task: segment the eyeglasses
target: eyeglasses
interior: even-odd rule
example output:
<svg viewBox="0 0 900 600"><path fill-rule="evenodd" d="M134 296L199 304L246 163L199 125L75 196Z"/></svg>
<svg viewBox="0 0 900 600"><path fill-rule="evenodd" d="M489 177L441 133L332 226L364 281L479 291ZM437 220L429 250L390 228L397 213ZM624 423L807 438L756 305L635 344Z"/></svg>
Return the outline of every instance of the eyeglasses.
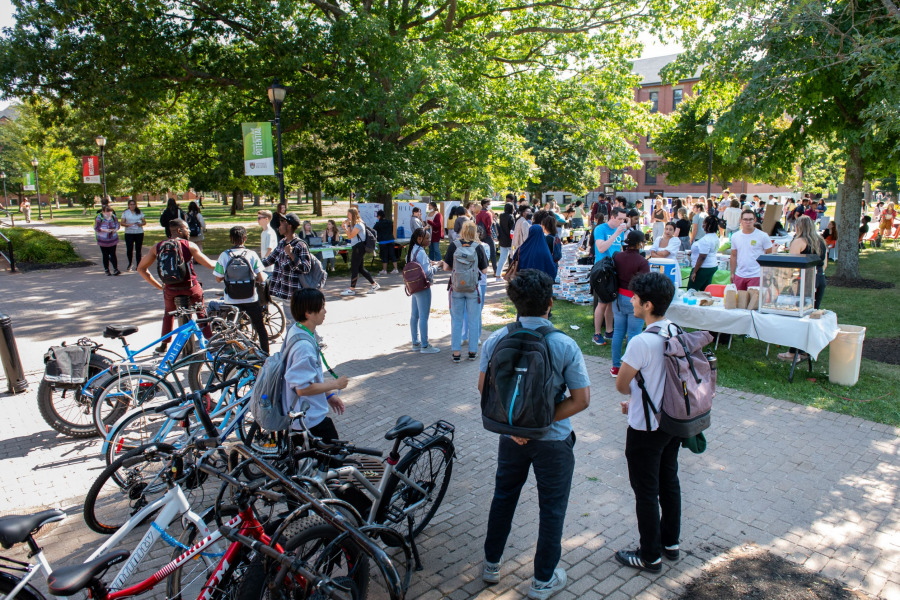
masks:
<svg viewBox="0 0 900 600"><path fill-rule="evenodd" d="M755 218L749 217L747 218L742 218L741 221L750 222L755 222L756 220Z"/></svg>

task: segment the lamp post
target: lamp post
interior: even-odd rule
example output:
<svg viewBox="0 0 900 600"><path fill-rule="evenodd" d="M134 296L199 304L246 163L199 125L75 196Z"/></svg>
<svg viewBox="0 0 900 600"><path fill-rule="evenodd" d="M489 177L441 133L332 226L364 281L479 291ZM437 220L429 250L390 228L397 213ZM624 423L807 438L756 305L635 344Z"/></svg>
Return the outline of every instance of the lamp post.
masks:
<svg viewBox="0 0 900 600"><path fill-rule="evenodd" d="M709 141L709 154L708 169L707 192L707 200L711 199L711 182L712 174L713 152L713 146L711 141ZM714 130L714 121L710 121L706 126L708 136L711 136Z"/></svg>
<svg viewBox="0 0 900 600"><path fill-rule="evenodd" d="M278 165L278 174L280 190L280 203L285 204L285 193L283 163L280 120L280 115L281 109L286 93L284 86L280 84L276 78L271 85L267 89L269 99L273 106L275 117L277 143Z"/></svg>
<svg viewBox="0 0 900 600"><path fill-rule="evenodd" d="M4 198L4 203L5 208L9 209L9 204L7 192L6 183L7 176L4 170L3 172L0 172L0 178L3 182Z"/></svg>
<svg viewBox="0 0 900 600"><path fill-rule="evenodd" d="M39 212L38 219L42 221L42 209L41 204L39 183L38 174L38 168L39 162L37 158L33 156L31 163L34 169L37 198Z"/></svg>
<svg viewBox="0 0 900 600"><path fill-rule="evenodd" d="M101 177L103 192L103 199L100 204L103 204L103 200L105 200L107 196L107 192L105 178L105 155L104 151L107 139L104 136L100 135L95 138L96 143L100 149Z"/></svg>

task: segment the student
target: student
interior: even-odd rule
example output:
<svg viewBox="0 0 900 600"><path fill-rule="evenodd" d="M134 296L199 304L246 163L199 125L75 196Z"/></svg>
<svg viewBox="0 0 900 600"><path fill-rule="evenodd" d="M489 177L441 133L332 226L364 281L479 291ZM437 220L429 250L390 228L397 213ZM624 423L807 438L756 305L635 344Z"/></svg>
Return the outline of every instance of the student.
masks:
<svg viewBox="0 0 900 600"><path fill-rule="evenodd" d="M585 214L583 206L583 202L581 200L577 200L574 205L573 213L570 220L570 224L573 229L580 229L584 227Z"/></svg>
<svg viewBox="0 0 900 600"><path fill-rule="evenodd" d="M514 212L515 208L512 202L507 201L505 205L503 214L499 215L498 226L498 234L499 258L497 271L495 279L496 282L501 281L501 275L506 265L511 252L512 242L512 237L515 226Z"/></svg>
<svg viewBox="0 0 900 600"><path fill-rule="evenodd" d="M516 221L512 240L512 247L516 249L520 248L524 243L529 234L529 230L531 226L532 218L532 210L526 205L519 207L519 217Z"/></svg>
<svg viewBox="0 0 900 600"><path fill-rule="evenodd" d="M824 272L828 262L826 241L816 231L815 223L808 216L803 216L796 221L796 233L789 247L789 254L794 255L802 255L813 254L819 256L822 263L816 267L816 272L814 296L814 309L819 309L827 283ZM791 347L788 351L777 355L780 360L793 361L797 348ZM806 358L804 352L800 358Z"/></svg>
<svg viewBox="0 0 900 600"><path fill-rule="evenodd" d="M206 228L205 220L197 203L193 201L190 201L187 216L187 221L190 232L190 241L194 242L202 251Z"/></svg>
<svg viewBox="0 0 900 600"><path fill-rule="evenodd" d="M305 220L302 224L301 234L299 232L298 237L302 240L308 245L310 244L310 239L312 238L319 237L318 233L314 230L311 221Z"/></svg>
<svg viewBox="0 0 900 600"><path fill-rule="evenodd" d="M214 269L214 274L217 282L222 282L226 280L226 275L229 265L236 256L241 256L245 259L255 282L262 283L264 279L261 262L257 254L244 246L247 238L247 230L241 226L233 226L229 232L232 248L221 253ZM257 334L260 347L265 353L269 354L269 346L268 333L264 323L263 316L256 285L253 285L253 294L247 298L235 298L229 295L228 283L226 281L225 303L236 307L242 312L246 313L254 330Z"/></svg>
<svg viewBox="0 0 900 600"><path fill-rule="evenodd" d="M322 236L323 244L333 246L338 246L342 245L343 241L342 237L339 232L336 224L333 219L329 219L324 232ZM324 266L328 272L333 272L335 268L335 262L334 251L332 251L332 256L324 258ZM346 263L346 257L344 254L344 259Z"/></svg>
<svg viewBox="0 0 900 600"><path fill-rule="evenodd" d="M176 310L175 297L186 297L190 306L198 306L197 317L201 319L207 318L203 302L203 289L197 279L194 266L196 262L209 269L214 269L216 264L193 243L189 241L190 232L187 223L180 219L169 220L168 239L151 246L148 254L144 256L138 266L138 272L150 285L164 292L164 312L162 324L161 337L165 336L173 330L173 317L170 313ZM181 253L187 268L187 277L180 283L164 283L157 280L148 270L151 264L156 263L161 247L169 242L174 242ZM165 339L155 351L160 354L164 354L169 342ZM201 330L207 339L212 335L209 325L205 324Z"/></svg>
<svg viewBox="0 0 900 600"><path fill-rule="evenodd" d="M104 270L107 276L115 275L117 276L121 274L118 268L116 252L118 241L118 231L120 225L110 205L106 205L102 209L100 214L96 217L94 227L96 240L101 251ZM110 271L110 265L112 265L113 272Z"/></svg>
<svg viewBox="0 0 900 600"><path fill-rule="evenodd" d="M676 234L681 243L681 250L686 251L690 249L690 232L692 224L691 222L687 217L687 210L685 207L681 207L676 211L677 221L675 222Z"/></svg>
<svg viewBox="0 0 900 600"><path fill-rule="evenodd" d="M281 225L287 212L286 204L280 203L276 206L276 210L272 217L271 225L276 234L278 241L282 239L283 235L281 233Z"/></svg>
<svg viewBox="0 0 900 600"><path fill-rule="evenodd" d="M740 229L742 209L738 200L735 199L730 201L730 206L725 209L723 218L725 219L726 224L725 233L726 237L730 237L734 233Z"/></svg>
<svg viewBox="0 0 900 600"><path fill-rule="evenodd" d="M627 223L626 210L615 206L611 211L609 221L595 227L593 236L595 249L594 256L594 265L607 256L611 257L621 250L625 232L628 227ZM613 338L613 316L612 303L604 303L597 300L594 312L594 325L595 333L592 340L595 345L605 345ZM601 331L601 326L605 321L605 335Z"/></svg>
<svg viewBox="0 0 900 600"><path fill-rule="evenodd" d="M536 269L545 273L550 277L556 279L557 267L550 252L544 230L542 225L534 224L529 229L528 236L523 244L516 252L518 259L518 269L522 270L529 269ZM552 215L544 213L544 220L552 219Z"/></svg>
<svg viewBox="0 0 900 600"><path fill-rule="evenodd" d="M692 213L690 237L690 243L692 244L698 239L704 235L703 223L707 215L704 211L704 204L699 202L693 206Z"/></svg>
<svg viewBox="0 0 900 600"><path fill-rule="evenodd" d="M31 204L27 197L23 199L19 206L19 211L25 215L26 223L31 223Z"/></svg>
<svg viewBox="0 0 900 600"><path fill-rule="evenodd" d="M124 233L128 263L126 271L136 270L137 266L141 259L141 252L144 235L143 227L146 226L146 221L145 216L141 211L134 199L128 200L128 208L123 212L121 223L125 226Z"/></svg>
<svg viewBox="0 0 900 600"><path fill-rule="evenodd" d="M543 218L541 222L542 229L548 249L550 252L554 265L558 265L562 257L562 244L559 237L557 227L558 224L555 216L551 213ZM556 272L551 276L555 278Z"/></svg>
<svg viewBox="0 0 900 600"><path fill-rule="evenodd" d="M265 259L274 251L277 246L278 240L277 234L270 224L273 216L271 211L267 210L259 210L257 217L257 222L261 229L260 246L260 251L259 255L261 259ZM263 271L270 277L274 270L274 265L263 266Z"/></svg>
<svg viewBox="0 0 900 600"><path fill-rule="evenodd" d="M681 239L676 236L676 226L674 222L670 222L665 225L663 236L654 240L650 252L650 258L667 258L676 259L678 251L681 250Z"/></svg>
<svg viewBox="0 0 900 600"><path fill-rule="evenodd" d="M169 225L172 220L179 219L186 222L187 216L179 207L175 199L170 197L167 201L167 206L161 214L159 220L161 226L167 235L169 231Z"/></svg>
<svg viewBox="0 0 900 600"><path fill-rule="evenodd" d="M291 299L294 293L301 288L299 275L309 273L311 268L311 255L307 246L295 233L300 226L300 221L296 214L288 213L281 218L280 225L280 233L282 237L274 251L261 261L264 266L274 265L273 273L269 283L269 292L270 296L279 300L283 306L286 324L292 323L291 312Z"/></svg>
<svg viewBox="0 0 900 600"><path fill-rule="evenodd" d="M440 249L440 242L444 235L443 218L436 202L433 201L428 204L429 210L427 217L427 224L430 231L430 241L428 251L429 260L436 261L441 260Z"/></svg>
<svg viewBox="0 0 900 600"><path fill-rule="evenodd" d="M336 415L342 415L346 409L338 391L346 389L349 382L346 376L336 376L328 365L317 341L316 328L324 322L326 312L324 295L320 290L307 288L296 291L290 302L290 312L295 323L289 328L285 343L286 355L285 367L284 406L288 411L297 411L304 400L309 401L310 407L306 412L305 422L311 434L327 442L339 439L335 425L328 415L329 407ZM293 426L299 429L301 425L297 421ZM323 368L329 370L327 380Z"/></svg>
<svg viewBox="0 0 900 600"><path fill-rule="evenodd" d="M628 428L626 435L625 452L630 483L634 493L640 544L636 551L618 550L615 555L617 561L626 566L655 573L661 571L661 556L673 561L679 558L679 544L681 521L681 494L678 476L678 451L682 440L660 430L654 413L649 414L649 431L642 399L642 392L634 378L640 373L651 400L657 407L661 401L665 380L664 351L665 333L670 322L664 317L674 296L675 288L670 279L659 273L654 272L636 276L629 285L633 295L631 299L635 317L644 320L648 327L660 325L660 333L642 333L630 340L616 382L616 388L621 394L630 395L630 399L620 403L622 412L627 415Z"/></svg>
<svg viewBox="0 0 900 600"><path fill-rule="evenodd" d="M411 295L411 311L410 324L413 350L418 350L423 354L438 353L440 349L428 343L428 324L433 290L429 287ZM421 227L412 232L407 257L407 263L414 262L418 263L422 268L428 281L433 284L433 279L435 264L426 257L425 247L431 236Z"/></svg>
<svg viewBox="0 0 900 600"><path fill-rule="evenodd" d="M639 274L650 272L649 262L640 253L645 240L644 232L632 231L626 235L623 251L615 254L613 258L619 285L618 296L612 304L614 313L614 331L612 341L612 366L610 370L610 375L616 378L620 370L622 359L622 349L626 336L629 342L641 332L644 322L634 314L631 299L633 295L629 288L630 281ZM666 224L668 229L672 224ZM676 243L678 238L672 238Z"/></svg>
<svg viewBox="0 0 900 600"><path fill-rule="evenodd" d="M425 229L425 224L422 219L421 208L414 206L412 210L412 215L409 221L409 229L406 233L410 234L416 229L421 228ZM393 224L392 218L388 220Z"/></svg>
<svg viewBox="0 0 900 600"><path fill-rule="evenodd" d="M386 217L384 210L378 210L376 213L377 220L373 228L376 234L376 239L378 243L379 252L382 263L382 269L378 275L388 275L387 266L390 262L391 268L390 275L398 272L396 263L395 250L394 252L395 238L393 228L393 220Z"/></svg>
<svg viewBox="0 0 900 600"><path fill-rule="evenodd" d="M730 260L731 282L735 284L738 290L746 290L751 286L759 286L761 269L756 259L764 253L772 253L774 249L772 242L767 234L755 228L756 220L755 214L750 210L743 210L740 221L741 230L733 234L731 240L731 255Z"/></svg>
<svg viewBox="0 0 900 600"><path fill-rule="evenodd" d="M694 241L690 249L692 270L689 277L688 289L704 291L711 282L718 269L717 251L720 243L718 235L718 219L714 216L708 216L703 222L703 229L705 234Z"/></svg>
<svg viewBox="0 0 900 600"><path fill-rule="evenodd" d="M490 207L491 203L490 199L484 199L477 207L478 211L475 217L475 221L480 234L479 241L488 245L488 254L494 273L495 278L499 277L496 248L492 234L493 228L493 212Z"/></svg>
<svg viewBox="0 0 900 600"><path fill-rule="evenodd" d="M872 220L871 216L866 215L862 217L861 224L859 231L859 248L860 250L864 249L864 240L865 236L869 233L869 224Z"/></svg>
<svg viewBox="0 0 900 600"><path fill-rule="evenodd" d="M455 364L461 362L462 332L462 323L465 318L468 324L468 360L475 360L477 356L477 350L481 332L481 307L478 305L484 301L477 288L477 281L475 291L465 292L454 290L456 274L452 274L448 283L450 291L451 340L452 360ZM468 220L463 225L460 232L460 238L449 245L442 264L444 271L454 272L454 256L462 248L475 248L475 258L477 271L484 273L488 265L488 259L481 244L476 241L477 229L474 221Z"/></svg>
<svg viewBox="0 0 900 600"><path fill-rule="evenodd" d="M360 274L372 284L369 293L373 293L380 288L370 273L365 269L364 262L365 255L366 227L356 208L349 208L347 214L347 219L343 222L344 236L351 245L351 276L350 287L341 292L342 296L356 295L356 286Z"/></svg>
<svg viewBox="0 0 900 600"><path fill-rule="evenodd" d="M546 436L538 441L504 435L499 437L494 493L490 508L484 545L483 580L490 584L499 583L503 551L506 547L520 493L533 467L540 510L539 532L534 560L534 570L528 598L539 600L549 598L564 588L567 582L566 571L558 566L562 551L561 540L575 464L574 450L575 435L569 418L588 408L590 401L590 382L582 353L574 340L561 332L549 335L546 340L553 358L552 367L569 392L567 398L561 388L555 412L555 421ZM530 329L551 326L548 316L553 304L552 293L553 280L541 271L526 269L519 272L507 285L507 293L517 311L518 319L522 326ZM509 331L504 327L495 332L484 342L478 386L480 392L487 383L486 377L493 351L497 344Z"/></svg>

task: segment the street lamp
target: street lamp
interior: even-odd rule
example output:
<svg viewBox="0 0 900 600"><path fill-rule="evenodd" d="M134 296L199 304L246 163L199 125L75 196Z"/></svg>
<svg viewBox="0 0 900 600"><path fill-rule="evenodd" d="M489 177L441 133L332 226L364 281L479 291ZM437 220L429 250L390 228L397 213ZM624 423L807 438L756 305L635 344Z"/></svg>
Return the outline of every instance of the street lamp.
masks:
<svg viewBox="0 0 900 600"><path fill-rule="evenodd" d="M281 135L280 116L281 108L286 95L286 89L280 84L276 78L271 85L267 89L269 99L273 106L275 118L277 142L278 164L278 172L280 191L280 203L285 204L285 193L283 163Z"/></svg>
<svg viewBox="0 0 900 600"><path fill-rule="evenodd" d="M0 172L0 178L3 182L4 196L4 200L5 204L4 205L8 210L9 204L7 192L6 183L7 176L4 170L3 172Z"/></svg>
<svg viewBox="0 0 900 600"><path fill-rule="evenodd" d="M713 146L711 140L709 142L709 154L708 169L707 192L707 202L711 197L711 180L712 174L713 152ZM711 121L705 126L709 137L712 135L714 130L714 121Z"/></svg>
<svg viewBox="0 0 900 600"><path fill-rule="evenodd" d="M104 151L107 139L104 136L100 135L95 138L96 143L100 149L101 174L101 178L103 190L103 199L100 204L103 204L103 200L105 200L107 196L107 192L105 178L105 164Z"/></svg>
<svg viewBox="0 0 900 600"><path fill-rule="evenodd" d="M37 158L33 156L31 163L34 169L37 198L39 213L38 219L42 221L42 211L40 193L38 174L38 168L39 162Z"/></svg>

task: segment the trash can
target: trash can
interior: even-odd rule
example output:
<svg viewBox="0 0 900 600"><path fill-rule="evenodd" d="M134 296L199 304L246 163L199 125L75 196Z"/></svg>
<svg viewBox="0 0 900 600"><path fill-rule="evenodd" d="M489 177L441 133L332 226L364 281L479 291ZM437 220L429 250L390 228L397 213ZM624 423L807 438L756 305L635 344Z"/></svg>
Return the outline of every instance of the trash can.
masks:
<svg viewBox="0 0 900 600"><path fill-rule="evenodd" d="M847 386L852 386L857 383L859 376L862 351L866 328L859 326L838 324L839 331L835 339L830 343L829 378L831 383Z"/></svg>

